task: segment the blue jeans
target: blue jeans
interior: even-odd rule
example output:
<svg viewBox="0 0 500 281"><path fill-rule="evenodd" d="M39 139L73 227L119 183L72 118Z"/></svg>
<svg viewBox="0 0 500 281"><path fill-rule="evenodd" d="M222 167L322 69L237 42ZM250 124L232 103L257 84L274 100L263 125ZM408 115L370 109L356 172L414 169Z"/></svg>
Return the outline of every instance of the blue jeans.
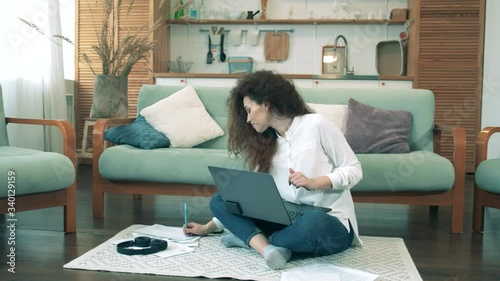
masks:
<svg viewBox="0 0 500 281"><path fill-rule="evenodd" d="M271 244L280 247L287 248L293 252L302 253L310 253L318 256L334 254L344 251L350 247L353 239L354 231L351 226L350 232L348 232L342 223L335 217L319 211L305 211L288 226L267 222L233 214L228 211L220 194L216 192L211 200L210 207L215 217L232 233L243 241L248 245L250 240L257 234L263 234L267 236Z"/></svg>

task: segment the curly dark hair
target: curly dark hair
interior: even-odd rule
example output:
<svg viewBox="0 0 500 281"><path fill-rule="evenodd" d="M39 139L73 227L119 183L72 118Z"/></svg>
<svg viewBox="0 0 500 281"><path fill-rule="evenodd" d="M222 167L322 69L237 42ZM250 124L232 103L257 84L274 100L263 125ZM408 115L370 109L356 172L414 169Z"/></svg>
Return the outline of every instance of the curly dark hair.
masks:
<svg viewBox="0 0 500 281"><path fill-rule="evenodd" d="M269 128L265 131L259 134L247 121L247 113L244 108L243 103L244 97L248 97L258 104L268 104L271 114L280 116L291 117L291 118L313 112L306 104L301 96L296 89L293 83L282 76L266 70L262 70L249 74L238 80L236 85L231 91L230 96L227 101L228 109L228 125L227 130L229 135L228 146L229 153L236 157L243 156L250 169L265 172L269 171L272 158L276 151L276 142L277 136L274 128Z"/></svg>

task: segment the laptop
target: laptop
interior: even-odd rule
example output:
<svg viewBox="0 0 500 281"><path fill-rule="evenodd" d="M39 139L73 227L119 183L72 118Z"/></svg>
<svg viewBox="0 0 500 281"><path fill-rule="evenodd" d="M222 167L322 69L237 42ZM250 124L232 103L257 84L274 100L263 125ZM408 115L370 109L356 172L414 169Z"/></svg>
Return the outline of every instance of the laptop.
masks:
<svg viewBox="0 0 500 281"><path fill-rule="evenodd" d="M294 217L303 212L309 210L315 210L325 212L330 212L330 208L319 207L310 205L298 204L293 203L282 200L275 182L273 178L270 174L250 171L232 169L212 166L207 166L229 212L239 215L284 225L291 225Z"/></svg>

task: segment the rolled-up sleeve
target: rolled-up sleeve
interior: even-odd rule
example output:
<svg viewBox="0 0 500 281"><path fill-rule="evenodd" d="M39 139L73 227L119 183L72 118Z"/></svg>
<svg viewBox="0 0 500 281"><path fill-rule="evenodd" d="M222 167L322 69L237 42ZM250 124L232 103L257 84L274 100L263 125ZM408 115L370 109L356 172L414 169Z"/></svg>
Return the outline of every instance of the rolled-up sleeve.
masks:
<svg viewBox="0 0 500 281"><path fill-rule="evenodd" d="M363 176L361 164L355 155L344 136L336 126L328 122L320 127L321 144L326 154L332 159L334 166L332 173L327 174L332 184L332 189L339 189L348 190L360 182Z"/></svg>

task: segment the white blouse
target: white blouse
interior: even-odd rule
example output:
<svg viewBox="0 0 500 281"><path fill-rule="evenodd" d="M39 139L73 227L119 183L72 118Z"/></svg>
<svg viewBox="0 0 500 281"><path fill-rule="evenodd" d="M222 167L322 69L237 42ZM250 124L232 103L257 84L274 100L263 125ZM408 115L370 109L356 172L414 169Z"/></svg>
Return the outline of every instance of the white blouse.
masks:
<svg viewBox="0 0 500 281"><path fill-rule="evenodd" d="M354 245L361 245L358 233L358 229L353 200L350 191L362 178L362 170L361 165L343 135L333 122L326 119L322 114L309 114L295 117L292 124L286 133L284 138L278 135L278 145L276 153L273 158L269 173L273 176L282 198L287 201L297 203L332 208L329 214L339 218L349 232L349 219L355 232ZM331 182L332 188L328 190L315 190L309 191L302 187L297 188L288 183L289 167L301 173L310 178L321 176L328 176Z"/></svg>
<svg viewBox="0 0 500 281"><path fill-rule="evenodd" d="M284 138L278 135L277 144L277 150L272 160L271 167L269 173L273 176L281 196L285 200L290 202L332 208L329 214L338 218L349 232L349 219L355 232L353 245L362 245L359 235L353 200L350 191L362 178L362 170L361 165L343 135L334 123L326 119L322 114L308 114L295 117ZM289 168L293 168L297 172L301 172L306 176L310 178L321 176L328 176L333 187L328 190L315 190L309 191L302 187L297 188L288 183ZM215 218L213 220L219 229L223 228L222 222Z"/></svg>

